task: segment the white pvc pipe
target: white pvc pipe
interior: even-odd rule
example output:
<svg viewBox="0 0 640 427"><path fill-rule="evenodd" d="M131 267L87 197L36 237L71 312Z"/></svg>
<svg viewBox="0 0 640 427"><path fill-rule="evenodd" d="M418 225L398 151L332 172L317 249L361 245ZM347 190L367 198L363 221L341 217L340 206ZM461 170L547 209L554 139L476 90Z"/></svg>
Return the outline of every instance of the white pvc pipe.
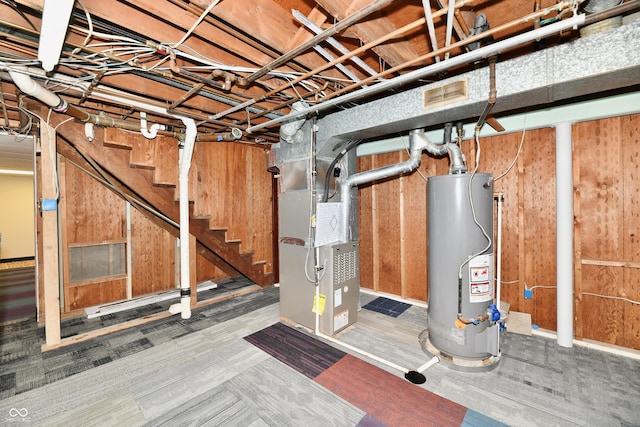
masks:
<svg viewBox="0 0 640 427"><path fill-rule="evenodd" d="M418 368L417 369L416 371L420 373L424 372L427 369L434 365L440 361L440 358L437 356L433 356L431 359Z"/></svg>
<svg viewBox="0 0 640 427"><path fill-rule="evenodd" d="M188 176L197 133L197 127L193 119L171 114L163 108L111 94L100 94L102 98L113 100L168 116L180 119L184 124L186 128L184 146L180 153L179 189L180 199L180 274L181 302L173 305L168 310L173 314L181 313L182 319L188 319L191 315L190 281L189 224ZM65 101L52 92L36 83L30 76L13 70L9 67L9 74L16 85L26 94L35 97L51 107L58 106Z"/></svg>
<svg viewBox="0 0 640 427"><path fill-rule="evenodd" d="M170 312L173 314L181 313L181 319L187 319L191 317L190 274L190 254L189 250L190 246L189 241L190 236L189 223L189 187L188 179L197 131L194 119L180 117L186 127L186 131L184 145L180 153L179 168L179 200L180 228L179 232L180 244L180 280L181 298L179 304L175 304L170 307Z"/></svg>
<svg viewBox="0 0 640 427"><path fill-rule="evenodd" d="M55 108L59 106L62 101L60 97L51 91L43 87L32 79L29 75L23 73L15 70L27 72L26 69L16 67L15 69L9 69L8 72L15 85L24 93L41 101L50 107Z"/></svg>
<svg viewBox="0 0 640 427"><path fill-rule="evenodd" d="M556 125L556 199L557 277L557 344L563 347L573 347L573 227L573 207L572 134L571 123L564 122Z"/></svg>
<svg viewBox="0 0 640 427"><path fill-rule="evenodd" d="M133 261L132 240L131 217L131 203L128 201L125 202L126 218L126 266L127 270L126 285L126 296L127 300L132 299L132 279Z"/></svg>
<svg viewBox="0 0 640 427"><path fill-rule="evenodd" d="M158 130L165 130L165 126L157 123L153 124L150 128L147 127L146 112L142 111L140 113L140 129L141 133L145 138L150 139L154 139L157 135Z"/></svg>
<svg viewBox="0 0 640 427"><path fill-rule="evenodd" d="M502 234L501 230L502 218L502 203L503 197L501 193L497 199L497 239L496 254L497 258L496 263L496 306L502 319L502 312L500 311L501 291L501 242Z"/></svg>

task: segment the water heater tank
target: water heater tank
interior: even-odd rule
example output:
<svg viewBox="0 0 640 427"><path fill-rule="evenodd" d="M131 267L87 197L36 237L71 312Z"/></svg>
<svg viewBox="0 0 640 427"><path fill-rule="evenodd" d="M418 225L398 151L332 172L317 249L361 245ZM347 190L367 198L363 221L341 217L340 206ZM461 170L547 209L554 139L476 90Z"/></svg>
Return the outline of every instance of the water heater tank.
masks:
<svg viewBox="0 0 640 427"><path fill-rule="evenodd" d="M489 174L450 174L428 178L428 313L427 350L456 367L475 369L481 367L494 367L499 359L498 327L490 318L472 323L461 323L458 317L460 307L463 320L480 319L491 311L490 305L494 304L494 277L493 246L473 219L474 215L489 237L493 239L493 177ZM459 271L462 271L462 285L459 284Z"/></svg>

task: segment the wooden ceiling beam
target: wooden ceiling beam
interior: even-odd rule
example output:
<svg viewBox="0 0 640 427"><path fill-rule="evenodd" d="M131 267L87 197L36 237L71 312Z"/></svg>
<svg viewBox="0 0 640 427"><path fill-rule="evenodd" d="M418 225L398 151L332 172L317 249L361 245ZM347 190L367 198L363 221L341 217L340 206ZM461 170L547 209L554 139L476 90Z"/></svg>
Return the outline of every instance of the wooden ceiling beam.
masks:
<svg viewBox="0 0 640 427"><path fill-rule="evenodd" d="M241 30L247 34L272 46L277 50L286 53L289 49L290 41L295 37L299 27L291 16L290 11L286 10L272 0L253 0L249 1L222 1L212 9L211 14ZM298 56L295 61L310 69L315 69L327 62L311 49L305 53ZM210 4L209 0L192 1L204 9ZM342 74L333 70L327 70L326 75L342 78ZM269 64L270 60L261 65Z"/></svg>
<svg viewBox="0 0 640 427"><path fill-rule="evenodd" d="M260 65L267 61L271 60L271 57L262 52L230 35L209 23L205 20L199 24L193 32L191 38L196 36L215 44L228 51L234 53L235 59L229 58L226 63L232 65L240 65L237 59L245 59L254 65ZM187 11L173 4L166 2L151 2L147 0L127 0L127 3L131 4L148 12L150 16L147 19L157 23L157 18L174 24L184 29L184 33L195 23L198 17ZM199 51L203 55L210 56L209 51ZM190 45L192 39L187 39L185 45ZM214 59L224 63L219 57ZM177 39L171 41L178 42L182 35Z"/></svg>
<svg viewBox="0 0 640 427"><path fill-rule="evenodd" d="M377 39L396 30L395 26L381 11L370 16L367 20L356 24L350 27L350 31L358 37L365 44ZM410 43L405 38L372 48L372 50L391 66L397 66L417 57L418 53ZM316 3L323 7L327 12L338 20L342 20L372 2L369 0L316 0Z"/></svg>

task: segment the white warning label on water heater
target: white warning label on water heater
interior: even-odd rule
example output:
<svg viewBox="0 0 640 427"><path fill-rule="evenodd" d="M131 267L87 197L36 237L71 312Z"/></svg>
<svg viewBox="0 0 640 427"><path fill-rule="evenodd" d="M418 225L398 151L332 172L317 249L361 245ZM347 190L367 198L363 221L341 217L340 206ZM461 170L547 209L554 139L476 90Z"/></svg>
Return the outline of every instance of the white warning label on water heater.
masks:
<svg viewBox="0 0 640 427"><path fill-rule="evenodd" d="M488 301L493 299L493 254L488 254L486 255L481 255L474 258L469 262L469 270L470 302L473 303Z"/></svg>

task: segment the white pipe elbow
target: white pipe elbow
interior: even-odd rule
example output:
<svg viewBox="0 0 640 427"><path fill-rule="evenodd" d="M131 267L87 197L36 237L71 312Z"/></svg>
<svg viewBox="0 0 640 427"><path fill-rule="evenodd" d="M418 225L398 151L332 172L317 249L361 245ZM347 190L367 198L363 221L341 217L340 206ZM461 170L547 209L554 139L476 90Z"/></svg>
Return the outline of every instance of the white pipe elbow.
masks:
<svg viewBox="0 0 640 427"><path fill-rule="evenodd" d="M140 129L141 133L145 138L150 139L154 139L157 135L158 130L165 130L165 126L157 123L153 124L149 129L147 126L146 113L141 111L140 116Z"/></svg>
<svg viewBox="0 0 640 427"><path fill-rule="evenodd" d="M47 89L46 89L32 79L29 75L9 69L9 74L14 83L22 92L39 100L55 110L57 112L65 112L69 105L64 100L54 93Z"/></svg>
<svg viewBox="0 0 640 427"><path fill-rule="evenodd" d="M169 307L169 312L173 315L180 313L182 319L187 319L191 318L191 296L184 296L186 297L181 297L181 301L179 303L173 304Z"/></svg>

